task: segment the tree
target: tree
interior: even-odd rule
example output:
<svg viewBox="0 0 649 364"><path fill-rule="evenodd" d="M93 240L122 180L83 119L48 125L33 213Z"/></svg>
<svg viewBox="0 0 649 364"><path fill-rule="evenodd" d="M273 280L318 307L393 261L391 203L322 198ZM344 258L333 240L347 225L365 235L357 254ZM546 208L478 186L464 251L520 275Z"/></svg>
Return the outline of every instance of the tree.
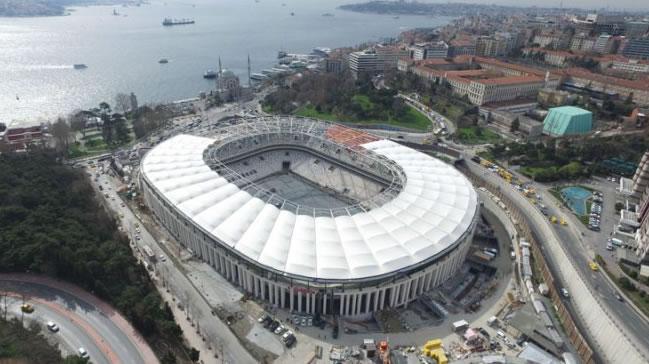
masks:
<svg viewBox="0 0 649 364"><path fill-rule="evenodd" d="M518 117L516 117L512 122L510 127L510 131L513 133L518 131L520 127L520 122Z"/></svg>
<svg viewBox="0 0 649 364"><path fill-rule="evenodd" d="M200 351L193 347L190 350L190 359L194 362L198 362L200 357Z"/></svg>
<svg viewBox="0 0 649 364"><path fill-rule="evenodd" d="M70 131L71 131L70 127L67 123L63 118L59 117L54 124L52 124L50 129L53 137L55 138L56 144L56 150L60 152L63 151L67 151L69 146Z"/></svg>
<svg viewBox="0 0 649 364"><path fill-rule="evenodd" d="M113 123L115 131L115 136L119 144L124 144L130 140L129 134L129 130L126 124L126 119L122 116L118 114L114 114L112 120L113 118Z"/></svg>
<svg viewBox="0 0 649 364"><path fill-rule="evenodd" d="M104 140L104 141L107 145L111 145L112 144L114 140L113 119L110 115L103 113L102 112L101 118L103 123L102 126L102 136Z"/></svg>
<svg viewBox="0 0 649 364"><path fill-rule="evenodd" d="M127 112L131 111L131 98L130 96L123 93L118 93L115 97L115 107L116 111L124 115L126 115Z"/></svg>
<svg viewBox="0 0 649 364"><path fill-rule="evenodd" d="M84 137L85 137L86 131L87 117L80 111L75 111L68 117L71 129L76 132L81 132L83 136Z"/></svg>

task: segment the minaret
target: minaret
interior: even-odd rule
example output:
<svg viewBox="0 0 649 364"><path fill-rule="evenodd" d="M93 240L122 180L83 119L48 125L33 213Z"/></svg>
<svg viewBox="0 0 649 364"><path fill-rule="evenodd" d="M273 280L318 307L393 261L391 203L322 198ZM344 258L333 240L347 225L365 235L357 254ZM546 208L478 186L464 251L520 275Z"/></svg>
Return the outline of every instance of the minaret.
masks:
<svg viewBox="0 0 649 364"><path fill-rule="evenodd" d="M251 66L249 53L247 59L247 63L248 69L247 67L248 73L248 86L250 89L251 85Z"/></svg>

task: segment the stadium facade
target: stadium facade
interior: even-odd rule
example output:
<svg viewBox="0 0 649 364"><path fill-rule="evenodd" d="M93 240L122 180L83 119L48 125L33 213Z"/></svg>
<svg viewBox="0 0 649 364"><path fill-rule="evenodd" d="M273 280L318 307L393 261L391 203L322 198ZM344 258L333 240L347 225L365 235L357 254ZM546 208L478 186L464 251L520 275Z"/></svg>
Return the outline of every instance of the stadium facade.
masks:
<svg viewBox="0 0 649 364"><path fill-rule="evenodd" d="M252 296L293 312L361 317L383 309L403 306L452 277L464 262L478 217L479 206L476 192L468 180L452 167L432 157L394 142L335 124L303 118L274 117L248 119L236 124L211 130L203 136L178 135L159 144L146 155L141 164L140 183L146 204L162 225L196 256L208 263L230 281Z"/></svg>

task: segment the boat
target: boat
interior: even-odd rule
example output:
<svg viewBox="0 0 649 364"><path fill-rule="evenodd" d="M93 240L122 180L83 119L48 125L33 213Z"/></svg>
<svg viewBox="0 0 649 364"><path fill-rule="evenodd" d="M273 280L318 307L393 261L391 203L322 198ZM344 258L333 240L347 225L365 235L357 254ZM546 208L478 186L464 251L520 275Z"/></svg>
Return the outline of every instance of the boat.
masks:
<svg viewBox="0 0 649 364"><path fill-rule="evenodd" d="M166 64L170 61L167 60L169 59L163 58L159 60L159 63L162 64Z"/></svg>
<svg viewBox="0 0 649 364"><path fill-rule="evenodd" d="M74 63L73 68L78 70L83 69L89 68L88 67L88 66L84 64L75 64Z"/></svg>
<svg viewBox="0 0 649 364"><path fill-rule="evenodd" d="M262 81L268 79L268 76L265 75L260 73L252 73L250 77L253 80L258 81Z"/></svg>
<svg viewBox="0 0 649 364"><path fill-rule="evenodd" d="M193 24L196 22L192 19L188 19L182 18L184 19L179 19L165 18L162 23L163 26L185 25L189 24Z"/></svg>
<svg viewBox="0 0 649 364"><path fill-rule="evenodd" d="M401 17L397 16L393 16L393 19L398 19Z"/></svg>
<svg viewBox="0 0 649 364"><path fill-rule="evenodd" d="M208 79L214 79L217 77L218 73L216 71L209 69L211 70L208 70L204 73L203 78Z"/></svg>
<svg viewBox="0 0 649 364"><path fill-rule="evenodd" d="M325 17L332 17L335 15L331 13L323 13L322 16Z"/></svg>
<svg viewBox="0 0 649 364"><path fill-rule="evenodd" d="M295 16L295 13L293 12L290 13L291 16Z"/></svg>

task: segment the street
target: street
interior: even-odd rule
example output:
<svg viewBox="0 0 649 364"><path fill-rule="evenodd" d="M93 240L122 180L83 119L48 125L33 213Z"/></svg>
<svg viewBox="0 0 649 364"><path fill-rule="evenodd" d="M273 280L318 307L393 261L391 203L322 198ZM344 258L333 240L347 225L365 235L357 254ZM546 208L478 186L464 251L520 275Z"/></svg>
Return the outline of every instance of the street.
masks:
<svg viewBox="0 0 649 364"><path fill-rule="evenodd" d="M29 322L34 322L40 326L47 337L57 342L64 355L78 355L78 349L83 347L88 353L93 363L156 363L157 358L149 347L124 318L106 304L96 305L99 300L71 285L43 277L17 274L1 274L0 279L0 292L8 293L7 301L9 314L19 319L22 317ZM23 315L20 307L23 295L28 303L34 307L34 313ZM59 325L59 331L54 333L44 327L49 320Z"/></svg>

